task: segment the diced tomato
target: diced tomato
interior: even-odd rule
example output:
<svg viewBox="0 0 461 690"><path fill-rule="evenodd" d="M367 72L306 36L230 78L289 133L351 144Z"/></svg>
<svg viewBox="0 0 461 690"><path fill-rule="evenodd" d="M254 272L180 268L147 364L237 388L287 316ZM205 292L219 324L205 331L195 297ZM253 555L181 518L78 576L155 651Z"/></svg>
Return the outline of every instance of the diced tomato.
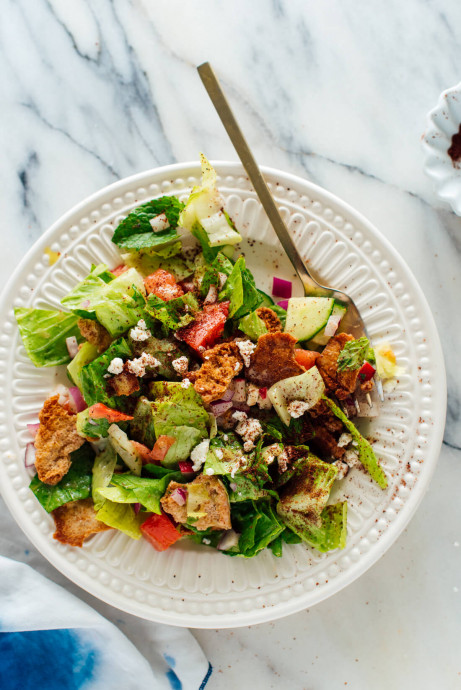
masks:
<svg viewBox="0 0 461 690"><path fill-rule="evenodd" d="M376 370L368 361L365 361L359 371L358 377L361 382L365 382L371 380L375 374Z"/></svg>
<svg viewBox="0 0 461 690"><path fill-rule="evenodd" d="M111 273L116 276L118 276L127 271L129 267L127 265L121 264L119 265L113 269L112 269Z"/></svg>
<svg viewBox="0 0 461 690"><path fill-rule="evenodd" d="M315 365L317 358L321 355L318 352L301 349L294 349L295 358L296 362L307 370L311 368Z"/></svg>
<svg viewBox="0 0 461 690"><path fill-rule="evenodd" d="M173 437L165 435L160 435L157 439L153 448L151 452L151 456L153 460L162 462L165 457L169 449L177 440Z"/></svg>
<svg viewBox="0 0 461 690"><path fill-rule="evenodd" d="M261 387L263 388L259 388L259 394L262 400L266 399L267 395L267 387Z"/></svg>
<svg viewBox="0 0 461 690"><path fill-rule="evenodd" d="M154 463L154 459L152 457L152 451L145 445L136 441L131 441L133 447L136 453L141 459L142 463L145 464Z"/></svg>
<svg viewBox="0 0 461 690"><path fill-rule="evenodd" d="M97 403L88 408L89 417L92 419L100 419L102 418L107 419L108 422L113 423L124 421L132 420L134 418L119 411L111 409L102 403Z"/></svg>
<svg viewBox="0 0 461 690"><path fill-rule="evenodd" d="M180 285L176 281L174 275L162 269L157 269L154 273L148 276L143 280L148 294L153 294L165 301L168 301L182 296L184 292Z"/></svg>
<svg viewBox="0 0 461 690"><path fill-rule="evenodd" d="M168 517L163 513L160 515L154 514L143 523L140 527L144 537L158 551L163 551L167 549L178 540L182 536Z"/></svg>
<svg viewBox="0 0 461 690"><path fill-rule="evenodd" d="M179 468L181 472L181 473L185 474L194 473L193 467L193 463L190 461L183 461L179 462Z"/></svg>
<svg viewBox="0 0 461 690"><path fill-rule="evenodd" d="M185 342L193 349L200 353L203 349L212 346L221 335L224 329L229 310L229 302L223 302L205 306L202 312L197 315L196 320L187 326L177 331L177 337Z"/></svg>

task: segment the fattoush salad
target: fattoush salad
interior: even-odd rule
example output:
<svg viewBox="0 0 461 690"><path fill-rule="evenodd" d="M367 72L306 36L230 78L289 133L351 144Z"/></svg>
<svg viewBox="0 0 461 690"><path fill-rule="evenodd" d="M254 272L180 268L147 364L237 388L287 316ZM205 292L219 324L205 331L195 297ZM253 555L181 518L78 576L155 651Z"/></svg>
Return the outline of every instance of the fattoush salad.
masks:
<svg viewBox="0 0 461 690"><path fill-rule="evenodd" d="M190 539L231 556L251 557L266 548L281 557L283 545L303 542L322 552L345 547L347 530L347 501L331 502L330 493L335 482L343 480L351 467L360 466L384 490L388 480L371 446L355 425L356 415L366 408L376 370L389 380L398 372L394 354L387 344L377 353L365 337L357 340L340 329L346 307L331 298L291 297L291 283L274 275L272 297L261 291L238 248L241 236L224 208L214 169L202 155L202 180L184 203L174 196L162 196L134 208L115 230L112 239L121 252L120 266L93 265L88 275L61 300L62 311L17 307L15 314L24 347L36 367L67 366L68 386L59 386L44 403L36 423L27 426L34 440L27 444L24 463L35 472L29 487L56 523L55 540L78 547L94 533L116 528L134 539L146 538L158 552L168 549L182 539Z"/></svg>

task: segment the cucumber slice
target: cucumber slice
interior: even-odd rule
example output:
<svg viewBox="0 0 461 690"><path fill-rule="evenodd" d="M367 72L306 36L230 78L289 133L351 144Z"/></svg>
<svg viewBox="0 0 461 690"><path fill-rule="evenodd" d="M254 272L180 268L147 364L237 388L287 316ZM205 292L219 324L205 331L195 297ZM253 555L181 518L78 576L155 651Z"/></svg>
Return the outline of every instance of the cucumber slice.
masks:
<svg viewBox="0 0 461 690"><path fill-rule="evenodd" d="M291 416L288 410L288 406L291 401L296 400L302 401L308 403L309 407L313 407L321 398L325 391L325 385L316 365L303 374L297 376L284 379L274 384L267 392L268 396L281 420L288 426L291 420Z"/></svg>
<svg viewBox="0 0 461 690"><path fill-rule="evenodd" d="M310 297L302 297L300 298L290 298L288 301L287 320L286 318L285 332L289 333L295 337L298 341L310 340L320 331L324 328L332 312L334 305L334 298Z"/></svg>
<svg viewBox="0 0 461 690"><path fill-rule="evenodd" d="M272 308L275 304L271 297L258 288L257 290L259 294L263 299L263 300L260 305L262 307Z"/></svg>
<svg viewBox="0 0 461 690"><path fill-rule="evenodd" d="M324 332L325 328L324 326L311 340L310 343L316 346L325 346L329 341L331 336L325 336ZM335 302L333 309L330 316L338 316L342 319L348 308L337 302Z"/></svg>

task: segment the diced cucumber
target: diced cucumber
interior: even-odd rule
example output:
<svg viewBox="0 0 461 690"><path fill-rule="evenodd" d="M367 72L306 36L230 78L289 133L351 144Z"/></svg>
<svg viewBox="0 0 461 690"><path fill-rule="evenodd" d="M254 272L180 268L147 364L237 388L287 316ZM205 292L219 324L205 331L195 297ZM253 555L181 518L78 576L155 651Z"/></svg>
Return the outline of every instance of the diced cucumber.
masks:
<svg viewBox="0 0 461 690"><path fill-rule="evenodd" d="M325 336L324 332L326 327L324 327L311 339L310 344L317 346L325 346L329 341L331 336ZM333 309L331 313L331 317L338 316L342 319L344 315L348 308L337 302L335 302Z"/></svg>
<svg viewBox="0 0 461 690"><path fill-rule="evenodd" d="M324 328L332 312L334 305L334 298L310 297L301 297L299 298L289 298L288 303L287 316L285 328L285 332L289 333L295 337L298 341L302 341L311 339L320 331Z"/></svg>
<svg viewBox="0 0 461 690"><path fill-rule="evenodd" d="M272 308L275 304L275 303L272 298L261 290L258 289L257 291L263 299L262 303L259 305L262 307Z"/></svg>
<svg viewBox="0 0 461 690"><path fill-rule="evenodd" d="M96 347L89 342L85 342L81 346L76 355L68 365L67 368L68 376L74 384L80 388L80 377L83 367L90 363L92 361L98 356L98 351Z"/></svg>
<svg viewBox="0 0 461 690"><path fill-rule="evenodd" d="M322 378L316 366L310 368L307 372L298 376L283 379L272 386L267 393L276 411L280 418L287 426L290 424L291 418L288 408L289 403L295 400L308 403L309 407L313 407L321 398L325 390L325 386Z"/></svg>

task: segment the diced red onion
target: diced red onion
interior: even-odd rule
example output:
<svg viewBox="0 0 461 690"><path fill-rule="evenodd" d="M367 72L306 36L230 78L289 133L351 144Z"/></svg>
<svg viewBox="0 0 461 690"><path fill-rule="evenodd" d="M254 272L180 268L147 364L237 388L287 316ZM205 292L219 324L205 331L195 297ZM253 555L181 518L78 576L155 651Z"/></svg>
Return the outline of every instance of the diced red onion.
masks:
<svg viewBox="0 0 461 690"><path fill-rule="evenodd" d="M232 407L240 411L246 412L250 411L250 406L245 402L239 402L234 399L232 402Z"/></svg>
<svg viewBox="0 0 461 690"><path fill-rule="evenodd" d="M278 305L279 306L285 310L289 309L288 308L288 300L286 299L284 300L282 300L277 303Z"/></svg>
<svg viewBox="0 0 461 690"><path fill-rule="evenodd" d="M338 328L339 324L341 320L341 314L337 314L335 315L331 315L328 320L325 326L324 333L326 337L333 337L336 332Z"/></svg>
<svg viewBox="0 0 461 690"><path fill-rule="evenodd" d="M230 386L224 393L221 398L221 401L226 402L227 402L233 399L234 393L234 391Z"/></svg>
<svg viewBox="0 0 461 690"><path fill-rule="evenodd" d="M36 423L32 424L28 424L26 425L29 432L34 439L38 431L40 424L41 423Z"/></svg>
<svg viewBox="0 0 461 690"><path fill-rule="evenodd" d="M78 342L76 337L75 336L71 336L67 338L66 339L66 345L69 355L72 359L77 355L79 347L78 346Z"/></svg>
<svg viewBox="0 0 461 690"><path fill-rule="evenodd" d="M70 387L69 390L70 395L75 403L76 411L80 412L86 409L87 405L78 387Z"/></svg>
<svg viewBox="0 0 461 690"><path fill-rule="evenodd" d="M175 501L179 506L183 506L186 504L187 494L186 490L182 488L178 487L171 493L171 499Z"/></svg>
<svg viewBox="0 0 461 690"><path fill-rule="evenodd" d="M220 400L221 401L212 402L210 406L213 414L215 417L219 417L229 410L234 404L230 401L226 401Z"/></svg>
<svg viewBox="0 0 461 690"><path fill-rule="evenodd" d="M87 299L80 305L82 309L86 309L91 306L89 305L91 304L89 299Z"/></svg>
<svg viewBox="0 0 461 690"><path fill-rule="evenodd" d="M234 403L242 403L246 401L246 389L245 380L242 378L234 379L234 394L232 399Z"/></svg>
<svg viewBox="0 0 461 690"><path fill-rule="evenodd" d="M229 485L232 491L234 492L236 491L238 487L236 483L235 482L231 482Z"/></svg>
<svg viewBox="0 0 461 690"><path fill-rule="evenodd" d="M52 395L58 395L58 404L63 405L65 405L69 403L69 392L68 388L61 384L58 384L53 391Z"/></svg>
<svg viewBox="0 0 461 690"><path fill-rule="evenodd" d="M232 529L225 532L218 543L217 548L219 550L227 550L238 544L239 538L241 536Z"/></svg>
<svg viewBox="0 0 461 690"><path fill-rule="evenodd" d="M36 454L36 450L33 442L31 442L26 445L24 463L26 468L27 467L32 467L35 463Z"/></svg>
<svg viewBox="0 0 461 690"><path fill-rule="evenodd" d="M141 504L139 503L134 503L133 506L135 514L136 515L138 514L141 508Z"/></svg>
<svg viewBox="0 0 461 690"><path fill-rule="evenodd" d="M267 395L267 387L261 387L263 388L259 388L259 394L262 400L266 399Z"/></svg>
<svg viewBox="0 0 461 690"><path fill-rule="evenodd" d="M272 293L273 295L287 299L291 298L292 294L292 282L274 276L273 281Z"/></svg>
<svg viewBox="0 0 461 690"><path fill-rule="evenodd" d="M181 472L181 473L186 474L194 473L193 467L193 463L190 461L183 461L179 462L179 468Z"/></svg>
<svg viewBox="0 0 461 690"><path fill-rule="evenodd" d="M212 304L216 302L218 297L218 293L217 288L215 285L210 285L209 291L208 292L204 300L204 304Z"/></svg>

